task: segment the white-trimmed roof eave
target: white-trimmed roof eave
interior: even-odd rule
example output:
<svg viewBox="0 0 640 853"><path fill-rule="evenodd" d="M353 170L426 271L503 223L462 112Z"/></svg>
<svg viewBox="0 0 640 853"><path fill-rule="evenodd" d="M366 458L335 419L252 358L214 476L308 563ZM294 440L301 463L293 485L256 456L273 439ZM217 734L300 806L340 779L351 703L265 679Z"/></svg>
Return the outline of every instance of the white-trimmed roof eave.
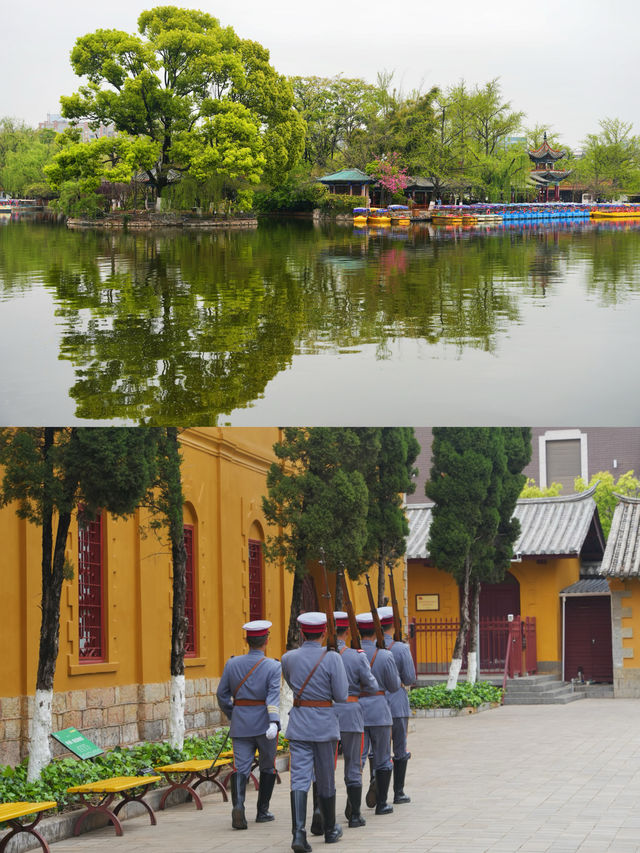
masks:
<svg viewBox="0 0 640 853"><path fill-rule="evenodd" d="M611 527L599 574L603 576L626 578L640 576L640 499L615 494L619 502L615 509Z"/></svg>

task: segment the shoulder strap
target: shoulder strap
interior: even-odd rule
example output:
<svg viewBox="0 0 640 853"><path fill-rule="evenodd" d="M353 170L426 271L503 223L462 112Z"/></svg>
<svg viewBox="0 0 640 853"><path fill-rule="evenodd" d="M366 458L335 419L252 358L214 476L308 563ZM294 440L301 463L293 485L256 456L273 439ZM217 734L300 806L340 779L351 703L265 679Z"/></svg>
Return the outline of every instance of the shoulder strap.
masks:
<svg viewBox="0 0 640 853"><path fill-rule="evenodd" d="M233 693L233 698L235 699L240 689L250 676L266 658L262 656L257 662L247 673L239 683L235 689Z"/></svg>
<svg viewBox="0 0 640 853"><path fill-rule="evenodd" d="M323 653L318 660L310 672L299 691L295 699L300 700L304 691L313 675L323 660L327 652L326 648Z"/></svg>
<svg viewBox="0 0 640 853"><path fill-rule="evenodd" d="M370 663L371 668L372 668L378 653L379 649L380 648L376 648L376 649Z"/></svg>

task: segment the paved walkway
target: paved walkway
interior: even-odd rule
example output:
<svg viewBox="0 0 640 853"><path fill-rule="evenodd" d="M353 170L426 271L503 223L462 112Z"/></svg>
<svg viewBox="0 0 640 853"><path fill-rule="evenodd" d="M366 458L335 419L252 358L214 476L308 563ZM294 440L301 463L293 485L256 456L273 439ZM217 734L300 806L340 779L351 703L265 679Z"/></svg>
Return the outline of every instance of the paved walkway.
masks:
<svg viewBox="0 0 640 853"><path fill-rule="evenodd" d="M337 853L394 852L433 853L573 853L629 853L640 850L640 700L589 699L562 706L508 706L471 716L416 720L409 742L414 755L408 766L406 789L413 802L395 808L393 815L376 817L370 809L364 810L368 825L360 829L344 829L343 839L331 850ZM206 797L200 813L189 803L158 813L158 826L152 827L144 816L126 821L122 838L116 838L111 827L52 845L52 853L186 853L288 851L290 846L289 776L285 772L282 785L276 786L272 803L276 822L258 825L251 820L247 831L231 830L230 807L217 796ZM315 852L327 850L322 839L308 836ZM248 817L253 818L256 793L248 793ZM341 778L338 793L341 814L346 800Z"/></svg>

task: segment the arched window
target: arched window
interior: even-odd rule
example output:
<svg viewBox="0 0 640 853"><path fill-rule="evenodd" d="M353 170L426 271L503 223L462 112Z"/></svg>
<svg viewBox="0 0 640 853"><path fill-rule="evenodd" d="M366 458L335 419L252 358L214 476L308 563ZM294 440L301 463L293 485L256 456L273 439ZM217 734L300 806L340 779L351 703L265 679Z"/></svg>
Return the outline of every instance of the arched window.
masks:
<svg viewBox="0 0 640 853"><path fill-rule="evenodd" d="M79 663L105 661L104 590L102 530L102 513L93 520L84 519L80 513L78 524L78 610L79 632Z"/></svg>
<svg viewBox="0 0 640 853"><path fill-rule="evenodd" d="M185 656L193 657L197 654L196 629L195 563L194 560L194 525L184 525L184 538L187 558L185 570L186 582L185 615L188 620L188 625L185 640Z"/></svg>
<svg viewBox="0 0 640 853"><path fill-rule="evenodd" d="M249 617L250 621L264 618L263 580L263 565L262 542L254 539L249 539L248 543L249 551Z"/></svg>

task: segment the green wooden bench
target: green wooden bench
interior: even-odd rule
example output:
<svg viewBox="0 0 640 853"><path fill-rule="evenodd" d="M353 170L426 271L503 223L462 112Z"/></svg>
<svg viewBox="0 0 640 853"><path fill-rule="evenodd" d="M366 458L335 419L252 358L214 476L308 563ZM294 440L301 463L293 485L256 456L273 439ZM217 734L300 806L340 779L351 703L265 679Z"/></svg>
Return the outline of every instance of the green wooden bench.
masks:
<svg viewBox="0 0 640 853"><path fill-rule="evenodd" d="M56 801L44 801L40 802L17 802L0 804L0 823L8 823L12 830L0 840L0 853L6 850L10 840L21 833L33 835L38 841L43 851L50 853L50 848L47 842L35 828L39 822L44 812L57 806ZM36 815L35 819L29 824L22 824L20 819L31 815Z"/></svg>

